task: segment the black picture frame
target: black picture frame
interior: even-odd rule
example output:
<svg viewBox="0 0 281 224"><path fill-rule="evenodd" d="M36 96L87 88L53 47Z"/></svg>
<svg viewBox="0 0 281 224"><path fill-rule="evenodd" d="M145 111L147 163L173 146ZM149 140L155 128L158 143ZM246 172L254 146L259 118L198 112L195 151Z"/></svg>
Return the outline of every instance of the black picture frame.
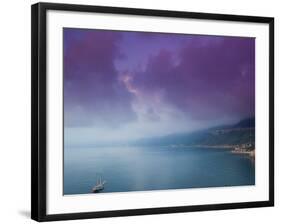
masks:
<svg viewBox="0 0 281 224"><path fill-rule="evenodd" d="M123 216L170 213L200 211L259 207L274 206L274 18L266 17L231 15L174 11L128 8L94 6L67 4L41 3L32 5L31 21L32 29L31 33L32 39L31 57L32 61L31 67L32 79L31 96L32 94L31 117L32 136L31 171L31 218L37 221L47 221L76 219L95 218ZM137 209L121 210L63 214L54 214L50 215L46 214L46 139L46 130L47 126L46 113L46 42L47 35L46 30L46 14L48 10L59 10L81 12L94 12L130 15L153 16L215 20L242 22L249 22L269 24L269 106L269 138L270 142L269 147L269 201L263 201L204 205L188 206L168 207Z"/></svg>

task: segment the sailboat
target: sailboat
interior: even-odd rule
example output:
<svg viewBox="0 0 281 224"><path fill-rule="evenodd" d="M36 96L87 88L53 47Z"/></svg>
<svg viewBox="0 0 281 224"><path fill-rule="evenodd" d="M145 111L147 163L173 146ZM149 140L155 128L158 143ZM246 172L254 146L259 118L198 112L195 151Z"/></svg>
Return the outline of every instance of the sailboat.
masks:
<svg viewBox="0 0 281 224"><path fill-rule="evenodd" d="M92 192L95 193L97 193L103 190L104 188L104 186L106 182L105 180L102 180L101 175L98 179L97 177L96 185L92 188Z"/></svg>

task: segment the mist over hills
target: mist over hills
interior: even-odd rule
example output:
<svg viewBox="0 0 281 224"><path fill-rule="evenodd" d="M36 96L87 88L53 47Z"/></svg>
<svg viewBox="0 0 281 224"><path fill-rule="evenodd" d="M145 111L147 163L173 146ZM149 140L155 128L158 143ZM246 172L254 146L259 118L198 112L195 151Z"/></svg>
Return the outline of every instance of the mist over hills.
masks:
<svg viewBox="0 0 281 224"><path fill-rule="evenodd" d="M185 133L173 134L161 137L153 138L146 138L135 141L132 145L147 146L184 146L203 145L207 146L234 145L238 145L246 143L250 143L254 144L255 140L255 117L244 119L235 124L219 126L198 131L191 133Z"/></svg>

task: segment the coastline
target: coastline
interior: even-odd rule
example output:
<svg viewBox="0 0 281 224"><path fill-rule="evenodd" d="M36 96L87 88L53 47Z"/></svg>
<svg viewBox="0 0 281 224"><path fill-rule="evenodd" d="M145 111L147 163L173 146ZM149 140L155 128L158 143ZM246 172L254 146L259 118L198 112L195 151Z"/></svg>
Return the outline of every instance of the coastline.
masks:
<svg viewBox="0 0 281 224"><path fill-rule="evenodd" d="M235 150L232 150L231 153L236 154L244 154L252 158L255 158L255 149L254 149L250 151Z"/></svg>
<svg viewBox="0 0 281 224"><path fill-rule="evenodd" d="M236 146L234 145L170 145L172 146L168 146L166 147L179 148L192 148L190 147L195 148L215 148L228 149L232 149L234 150Z"/></svg>
<svg viewBox="0 0 281 224"><path fill-rule="evenodd" d="M176 148L183 148L181 147L188 148L192 147L195 148L209 148L230 149L230 152L234 154L242 154L254 159L255 157L255 149L247 150L246 150L242 148L238 148L237 150L237 145L173 145L169 147Z"/></svg>
<svg viewBox="0 0 281 224"><path fill-rule="evenodd" d="M214 148L229 149L233 149L236 147L233 145L195 145L190 147L206 148Z"/></svg>

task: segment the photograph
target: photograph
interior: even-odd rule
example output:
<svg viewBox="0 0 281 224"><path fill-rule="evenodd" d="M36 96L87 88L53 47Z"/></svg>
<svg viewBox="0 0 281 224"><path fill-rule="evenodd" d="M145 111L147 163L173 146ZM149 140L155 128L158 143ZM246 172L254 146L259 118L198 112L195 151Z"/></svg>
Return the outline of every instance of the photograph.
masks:
<svg viewBox="0 0 281 224"><path fill-rule="evenodd" d="M31 185L31 219L38 221L53 221L203 211L265 207L274 206L274 17L251 14L229 14L209 12L175 11L158 9L55 3L36 3L31 8Z"/></svg>
<svg viewBox="0 0 281 224"><path fill-rule="evenodd" d="M190 190L197 188L234 188L238 186L252 186L256 185L255 174L255 80L256 38L252 36L233 36L154 32L63 27L63 191L63 195L89 194L94 195L120 192Z"/></svg>

